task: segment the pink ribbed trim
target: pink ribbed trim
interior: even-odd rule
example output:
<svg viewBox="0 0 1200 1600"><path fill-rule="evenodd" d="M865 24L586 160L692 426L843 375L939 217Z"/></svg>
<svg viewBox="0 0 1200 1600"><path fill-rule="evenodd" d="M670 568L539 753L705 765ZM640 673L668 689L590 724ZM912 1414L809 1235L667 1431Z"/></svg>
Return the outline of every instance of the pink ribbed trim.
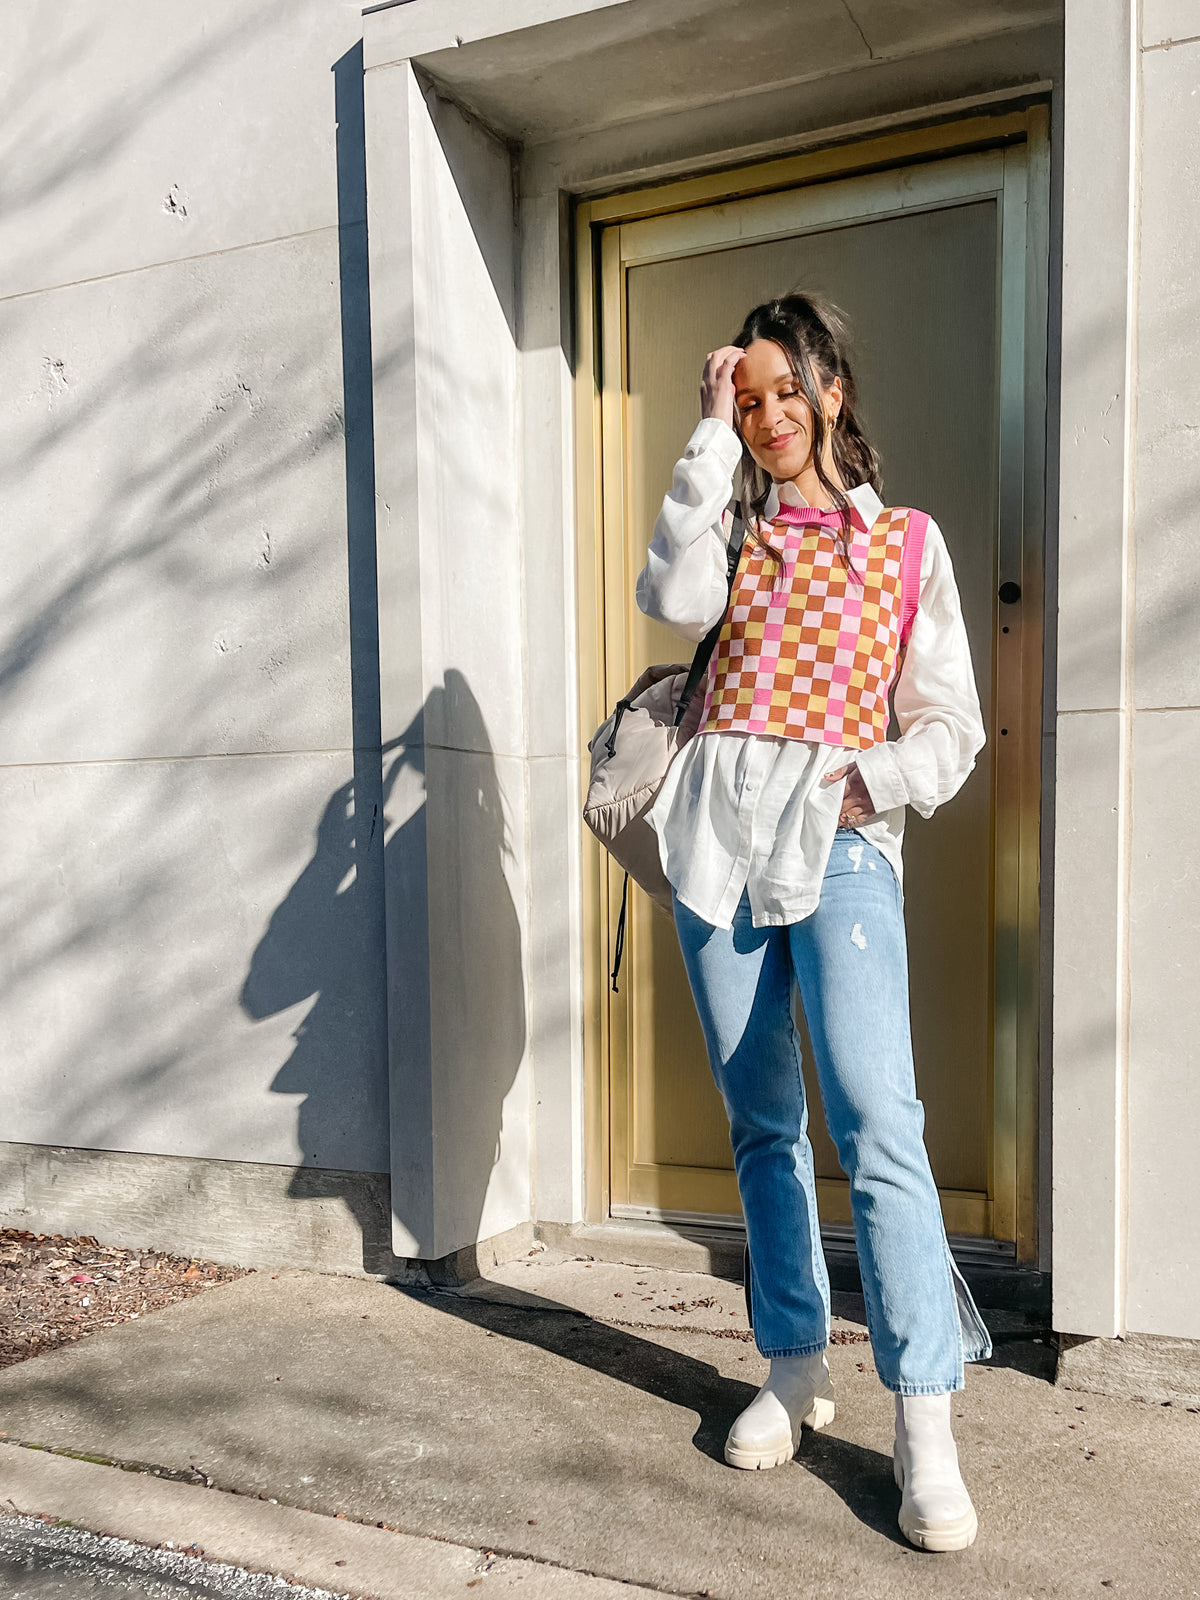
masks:
<svg viewBox="0 0 1200 1600"><path fill-rule="evenodd" d="M814 507L782 503L771 522L788 524L793 526L819 524L829 527L841 527L841 514L836 511L824 511ZM869 531L864 519L852 503L849 508L852 526L861 532Z"/></svg>
<svg viewBox="0 0 1200 1600"><path fill-rule="evenodd" d="M920 578L924 544L930 516L923 512L912 510L909 515L901 563L901 620L900 639L901 647L907 642L919 603L920 593Z"/></svg>

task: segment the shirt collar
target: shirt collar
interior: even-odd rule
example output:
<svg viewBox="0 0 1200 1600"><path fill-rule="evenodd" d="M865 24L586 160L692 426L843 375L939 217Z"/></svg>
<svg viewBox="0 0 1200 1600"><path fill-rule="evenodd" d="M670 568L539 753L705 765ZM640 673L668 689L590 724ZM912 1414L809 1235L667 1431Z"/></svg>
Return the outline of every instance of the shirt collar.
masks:
<svg viewBox="0 0 1200 1600"><path fill-rule="evenodd" d="M859 514L868 528L872 526L883 508L883 504L879 496L869 482L847 489L847 497L853 507ZM766 521L771 521L778 512L780 503L802 505L807 503L794 484L788 480L779 486L772 483L762 515Z"/></svg>

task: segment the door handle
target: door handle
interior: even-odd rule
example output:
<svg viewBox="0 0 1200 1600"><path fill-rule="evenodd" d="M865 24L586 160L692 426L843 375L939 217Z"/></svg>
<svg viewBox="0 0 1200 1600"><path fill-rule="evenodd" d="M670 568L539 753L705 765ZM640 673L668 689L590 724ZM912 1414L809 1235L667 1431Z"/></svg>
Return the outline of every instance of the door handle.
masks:
<svg viewBox="0 0 1200 1600"><path fill-rule="evenodd" d="M1018 583L1011 581L1006 581L999 586L998 597L1001 603L1008 605L1015 604L1021 597L1021 588Z"/></svg>

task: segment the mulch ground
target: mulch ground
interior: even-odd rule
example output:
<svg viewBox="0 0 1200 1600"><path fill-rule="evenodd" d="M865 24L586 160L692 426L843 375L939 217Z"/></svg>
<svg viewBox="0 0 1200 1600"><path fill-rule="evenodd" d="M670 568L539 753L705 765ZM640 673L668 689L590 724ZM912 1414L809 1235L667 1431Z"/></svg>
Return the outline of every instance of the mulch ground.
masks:
<svg viewBox="0 0 1200 1600"><path fill-rule="evenodd" d="M103 1329L128 1322L246 1274L247 1270L154 1251L130 1250L101 1245L91 1236L72 1238L0 1228L0 1367L11 1365Z"/></svg>

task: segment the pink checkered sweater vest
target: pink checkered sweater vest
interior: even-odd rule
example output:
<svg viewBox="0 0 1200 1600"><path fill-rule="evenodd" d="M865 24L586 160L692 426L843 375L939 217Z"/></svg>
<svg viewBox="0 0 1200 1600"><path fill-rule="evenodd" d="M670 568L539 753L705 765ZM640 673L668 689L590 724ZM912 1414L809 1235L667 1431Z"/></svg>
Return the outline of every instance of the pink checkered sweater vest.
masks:
<svg viewBox="0 0 1200 1600"><path fill-rule="evenodd" d="M700 732L756 732L862 750L887 738L889 690L918 605L922 551L929 518L909 508L885 508L870 528L853 512L849 568L838 549L839 515L786 504L757 539L748 537L742 549L723 626L716 647ZM775 555L763 548L764 535Z"/></svg>

